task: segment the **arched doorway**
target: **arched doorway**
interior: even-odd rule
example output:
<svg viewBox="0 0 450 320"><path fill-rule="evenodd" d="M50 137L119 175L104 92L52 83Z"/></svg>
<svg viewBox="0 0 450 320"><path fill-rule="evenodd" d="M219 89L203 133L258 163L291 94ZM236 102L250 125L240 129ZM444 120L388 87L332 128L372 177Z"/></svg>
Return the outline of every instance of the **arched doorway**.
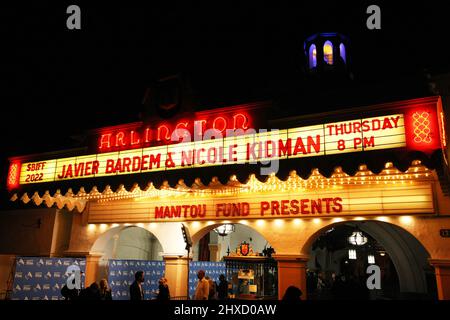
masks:
<svg viewBox="0 0 450 320"><path fill-rule="evenodd" d="M198 265L206 266L210 263L222 263L224 274L229 284L228 296L234 298L257 299L263 297L277 297L277 265L275 260L271 256L274 251L271 245L263 235L256 230L246 224L236 223L227 223L225 224L212 224L198 231L193 238L193 248L192 253L193 265ZM214 281L219 282L214 278L214 274L212 277ZM191 277L195 275L191 273Z"/></svg>
<svg viewBox="0 0 450 320"><path fill-rule="evenodd" d="M162 261L163 259L162 255L163 249L162 244L154 234L148 230L142 227L132 225L130 226L121 226L112 228L100 235L94 243L90 252L101 255L98 267L98 278L97 280L108 277L108 261L111 259L138 260L151 260Z"/></svg>
<svg viewBox="0 0 450 320"><path fill-rule="evenodd" d="M424 299L436 299L435 277L433 268L429 264L428 259L430 255L422 244L412 235L404 229L394 224L378 221L365 220L341 222L329 225L316 232L308 241L310 258L307 265L307 285L308 297L312 299L343 299L347 298L370 299L403 299L407 298ZM372 264L379 266L381 271L381 290L368 290L366 282L368 276L367 267Z"/></svg>

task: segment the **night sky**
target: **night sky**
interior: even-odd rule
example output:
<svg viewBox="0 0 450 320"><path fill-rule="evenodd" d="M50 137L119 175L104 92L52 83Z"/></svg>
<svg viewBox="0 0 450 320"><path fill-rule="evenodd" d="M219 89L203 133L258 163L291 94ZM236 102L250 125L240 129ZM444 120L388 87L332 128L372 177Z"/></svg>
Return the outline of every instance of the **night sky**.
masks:
<svg viewBox="0 0 450 320"><path fill-rule="evenodd" d="M339 32L348 36L351 42L354 81L369 86L405 78L420 78L427 69L432 75L450 71L448 45L448 15L442 1L407 2L351 1L311 1L306 4L287 5L276 2L244 1L234 3L211 1L214 5L159 6L156 1L114 2L80 1L20 2L0 10L1 29L0 33L2 54L0 72L3 79L1 87L1 149L2 181L5 181L7 166L6 157L64 149L74 144L72 136L82 133L85 129L136 121L142 109L142 101L146 87L160 77L181 72L189 75L197 92L208 107L222 106L274 98L283 94L287 83L295 83L301 76L304 56L302 43L306 37L318 32ZM66 26L66 7L71 4L79 4L82 12L82 30L68 30ZM371 4L378 4L382 11L382 30L368 30L366 26L366 7ZM304 114L316 112L311 106L302 106Z"/></svg>

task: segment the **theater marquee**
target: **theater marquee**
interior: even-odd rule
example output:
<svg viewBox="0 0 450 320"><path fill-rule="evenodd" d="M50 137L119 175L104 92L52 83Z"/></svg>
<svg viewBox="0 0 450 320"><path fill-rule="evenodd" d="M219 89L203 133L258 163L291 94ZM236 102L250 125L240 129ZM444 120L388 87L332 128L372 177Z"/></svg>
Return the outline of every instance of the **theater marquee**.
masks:
<svg viewBox="0 0 450 320"><path fill-rule="evenodd" d="M75 157L29 162L12 161L8 177L8 188L13 189L26 184L60 181L65 180L110 176L233 164L257 163L265 161L340 154L388 149L398 149L417 150L429 153L443 147L441 138L443 127L437 115L440 111L433 105L426 105L422 107L404 108L399 112L380 116L325 123L279 130L255 130L249 127L253 122L246 112L214 117L211 121L197 119L182 121L173 126L172 132L184 132L185 136L193 137L195 141L175 143L161 140L169 134L169 126L161 125L152 131L148 128L121 130L101 134L98 141L98 149L100 153ZM213 129L224 135L217 138L205 137L207 129ZM116 151L104 153L112 148Z"/></svg>
<svg viewBox="0 0 450 320"><path fill-rule="evenodd" d="M114 200L113 204L109 202L92 202L88 210L90 223L125 222L135 221L144 222L156 222L214 220L269 219L277 218L326 217L409 214L429 214L435 212L433 198L433 192L431 183L420 183L397 185L390 183L379 185L357 185L339 186L313 190L305 190L294 192L284 192L280 191L241 193L229 195L203 195L175 196L134 199L131 207L130 200Z"/></svg>

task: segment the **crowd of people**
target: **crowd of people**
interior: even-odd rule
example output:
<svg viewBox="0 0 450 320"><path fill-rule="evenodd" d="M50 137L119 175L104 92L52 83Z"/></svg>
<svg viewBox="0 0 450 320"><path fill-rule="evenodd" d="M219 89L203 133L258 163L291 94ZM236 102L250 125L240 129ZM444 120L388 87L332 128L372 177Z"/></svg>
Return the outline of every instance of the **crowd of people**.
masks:
<svg viewBox="0 0 450 320"><path fill-rule="evenodd" d="M223 274L219 276L219 285L209 277L205 275L205 270L199 270L197 274L198 280L199 278L196 288L194 296L192 298L195 300L224 300L228 298L228 282Z"/></svg>
<svg viewBox="0 0 450 320"><path fill-rule="evenodd" d="M353 275L337 275L333 272L328 276L323 272L307 272L307 289L308 295L311 299L322 300L334 299L337 300L350 300L368 299L369 295L369 291L364 281L361 281Z"/></svg>
<svg viewBox="0 0 450 320"><path fill-rule="evenodd" d="M80 290L74 288L70 290L65 284L61 291L62 296L67 300L112 300L111 290L106 279L102 279L99 283L95 282L88 287Z"/></svg>
<svg viewBox="0 0 450 320"><path fill-rule="evenodd" d="M192 298L195 300L223 300L228 298L228 283L224 275L220 275L218 284L205 274L204 269L197 272L198 281L195 293ZM65 284L61 291L62 296L67 300L112 300L112 294L106 279L102 279L99 283L94 282L88 287L80 290L76 289L69 289ZM130 300L138 301L141 300L145 300L145 292L142 285L145 281L143 270L135 272L135 280L130 286ZM170 300L171 296L167 279L163 277L159 279L158 293L156 299L162 301Z"/></svg>

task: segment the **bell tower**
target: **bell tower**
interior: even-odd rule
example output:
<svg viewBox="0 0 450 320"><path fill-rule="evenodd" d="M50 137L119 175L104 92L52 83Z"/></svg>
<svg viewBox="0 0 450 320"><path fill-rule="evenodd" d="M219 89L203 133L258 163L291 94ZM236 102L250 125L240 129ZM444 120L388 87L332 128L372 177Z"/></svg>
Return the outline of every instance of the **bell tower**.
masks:
<svg viewBox="0 0 450 320"><path fill-rule="evenodd" d="M322 78L327 77L342 77L351 79L352 77L350 70L350 62L349 41L347 37L338 33L317 33L307 38L304 43L304 48L306 67L307 72L309 76Z"/></svg>

